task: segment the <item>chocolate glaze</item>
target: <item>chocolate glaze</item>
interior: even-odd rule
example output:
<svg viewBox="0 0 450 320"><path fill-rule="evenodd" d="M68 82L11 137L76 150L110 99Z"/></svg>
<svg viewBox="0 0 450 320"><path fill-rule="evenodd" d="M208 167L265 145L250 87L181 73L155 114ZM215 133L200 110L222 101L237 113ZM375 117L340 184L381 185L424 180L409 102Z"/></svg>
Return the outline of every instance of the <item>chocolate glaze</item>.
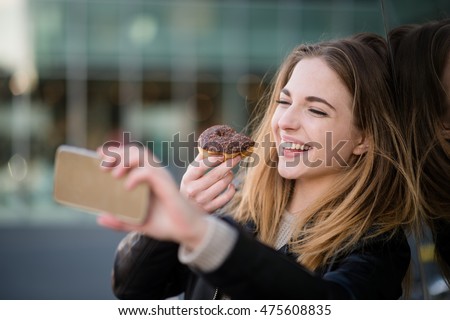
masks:
<svg viewBox="0 0 450 320"><path fill-rule="evenodd" d="M248 137L242 134L238 133L232 128L226 125L215 125L205 130L200 136L198 141L199 147L207 151L225 153L229 154L241 152L245 151L254 146L255 142Z"/></svg>

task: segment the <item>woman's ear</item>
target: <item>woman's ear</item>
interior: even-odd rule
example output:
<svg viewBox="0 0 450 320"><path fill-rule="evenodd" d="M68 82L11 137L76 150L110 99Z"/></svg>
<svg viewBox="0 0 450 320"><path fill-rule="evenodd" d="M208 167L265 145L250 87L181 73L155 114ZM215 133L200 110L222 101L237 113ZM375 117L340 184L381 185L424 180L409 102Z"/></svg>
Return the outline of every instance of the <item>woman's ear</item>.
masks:
<svg viewBox="0 0 450 320"><path fill-rule="evenodd" d="M369 140L366 138L368 137L365 137L361 138L359 143L354 147L353 152L354 155L361 155L368 151L369 147Z"/></svg>

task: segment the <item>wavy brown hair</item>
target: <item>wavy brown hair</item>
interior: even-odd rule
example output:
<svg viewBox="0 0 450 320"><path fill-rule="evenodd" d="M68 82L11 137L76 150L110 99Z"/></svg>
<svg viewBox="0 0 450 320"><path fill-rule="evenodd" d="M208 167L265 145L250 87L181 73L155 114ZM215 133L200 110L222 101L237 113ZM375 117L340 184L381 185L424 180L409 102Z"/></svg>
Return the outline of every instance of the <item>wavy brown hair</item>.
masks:
<svg viewBox="0 0 450 320"><path fill-rule="evenodd" d="M435 242L441 224L450 224L450 142L446 140L443 134L444 125L442 120L449 109L449 98L442 83L443 73L450 54L450 19L438 21L431 21L422 25L407 25L399 27L390 32L389 39L392 47L394 71L397 88L398 106L398 113L401 117L401 127L410 150L415 188L419 198L418 207L421 221L425 222L430 228ZM450 280L450 266L442 261L439 250L436 253L437 259L448 281Z"/></svg>
<svg viewBox="0 0 450 320"><path fill-rule="evenodd" d="M268 245L273 245L276 238L280 220L293 194L293 181L282 178L278 173L276 166L278 155L274 147L267 151L267 137L274 141L270 124L280 92L287 82L296 64L304 58L321 58L340 77L353 97L353 125L360 130L369 142L369 150L361 156L353 155L347 167L343 168L339 179L332 188L302 214L291 243L291 250L299 255L298 261L311 270L324 266L337 256L348 253L359 243L381 235L392 235L402 226L410 227L414 217L414 204L406 161L404 159L406 152L395 118L392 94L392 83L387 56L387 47L384 39L375 34L363 33L346 39L299 46L288 55L278 71L270 92L262 104L263 109L253 136L257 142L255 159L263 160L257 165L242 169L241 173L243 182L242 187L230 203L230 210L240 222L253 221L256 225L259 238Z"/></svg>

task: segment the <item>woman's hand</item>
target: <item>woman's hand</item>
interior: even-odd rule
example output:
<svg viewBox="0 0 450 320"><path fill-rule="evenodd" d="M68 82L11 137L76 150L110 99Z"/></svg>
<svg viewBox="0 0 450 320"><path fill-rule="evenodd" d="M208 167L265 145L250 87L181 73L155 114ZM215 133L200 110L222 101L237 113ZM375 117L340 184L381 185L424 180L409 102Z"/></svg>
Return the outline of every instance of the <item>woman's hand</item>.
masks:
<svg viewBox="0 0 450 320"><path fill-rule="evenodd" d="M113 175L119 178L126 175L125 184L127 189L132 189L142 182L149 185L151 199L146 221L141 225L135 225L126 223L115 217L107 214L99 216L98 223L105 227L123 231L136 231L157 239L177 242L183 244L189 249L193 249L199 244L206 232L207 225L202 212L183 197L180 193L176 184L167 170L145 149L119 147L109 151L107 156L101 149L99 152L103 158L107 170L111 170Z"/></svg>
<svg viewBox="0 0 450 320"><path fill-rule="evenodd" d="M240 156L224 161L224 156L213 156L203 159L200 153L193 162L189 166L186 172L183 176L180 186L180 190L182 194L193 202L202 210L211 213L220 208L230 201L236 192L235 187L231 182L234 176L232 170L241 160Z"/></svg>

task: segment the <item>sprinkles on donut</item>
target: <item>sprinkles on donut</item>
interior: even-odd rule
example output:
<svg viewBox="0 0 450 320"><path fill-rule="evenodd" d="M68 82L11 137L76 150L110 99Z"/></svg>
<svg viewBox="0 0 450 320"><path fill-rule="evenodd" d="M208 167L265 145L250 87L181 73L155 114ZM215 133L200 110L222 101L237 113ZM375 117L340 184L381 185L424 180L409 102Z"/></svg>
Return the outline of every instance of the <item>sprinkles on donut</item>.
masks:
<svg viewBox="0 0 450 320"><path fill-rule="evenodd" d="M233 158L239 155L243 158L250 155L253 151L255 143L252 139L245 135L237 132L232 128L226 125L215 125L205 130L200 136L198 140L198 148L200 153L202 153L204 158L213 155L223 155L225 159Z"/></svg>

